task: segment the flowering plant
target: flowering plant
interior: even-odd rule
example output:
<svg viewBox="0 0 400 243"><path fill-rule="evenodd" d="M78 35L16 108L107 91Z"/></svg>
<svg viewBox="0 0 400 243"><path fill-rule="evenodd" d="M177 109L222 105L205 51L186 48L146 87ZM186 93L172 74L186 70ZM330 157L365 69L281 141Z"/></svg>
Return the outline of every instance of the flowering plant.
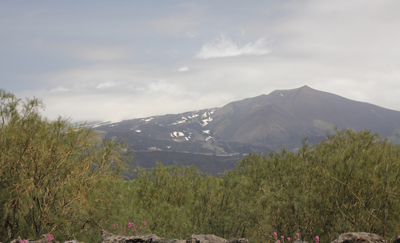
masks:
<svg viewBox="0 0 400 243"><path fill-rule="evenodd" d="M131 236L136 235L140 236L141 235L145 235L146 233L146 222L142 222L142 224L136 225L135 226L133 222L128 222L126 226L127 227L119 227L118 224L114 224L112 225L114 234L125 235L129 235ZM108 231L108 229L105 230Z"/></svg>

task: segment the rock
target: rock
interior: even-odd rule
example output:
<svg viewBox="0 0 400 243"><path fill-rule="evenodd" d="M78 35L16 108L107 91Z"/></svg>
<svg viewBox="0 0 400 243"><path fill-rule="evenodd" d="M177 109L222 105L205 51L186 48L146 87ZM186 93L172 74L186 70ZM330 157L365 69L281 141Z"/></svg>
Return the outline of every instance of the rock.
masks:
<svg viewBox="0 0 400 243"><path fill-rule="evenodd" d="M400 234L399 237L398 235L396 239L395 239L393 243L400 243Z"/></svg>
<svg viewBox="0 0 400 243"><path fill-rule="evenodd" d="M41 239L25 239L26 243L61 243L59 241L55 241L54 237L50 242L48 242L47 238L47 234L43 234L45 235L42 235ZM25 243L21 237L18 237L18 238L10 242L11 243L20 243L21 241L21 239L23 243ZM80 243L79 241L75 240L69 240L67 241L62 242L64 243Z"/></svg>
<svg viewBox="0 0 400 243"><path fill-rule="evenodd" d="M174 243L175 241L173 240L163 239L154 234L143 236L133 236L119 235L113 234L107 231L102 230L102 242L105 243L148 243L152 242L161 243Z"/></svg>
<svg viewBox="0 0 400 243"><path fill-rule="evenodd" d="M27 239L24 241L22 240L20 236L16 239L10 242L11 243L18 243L22 242L25 243L26 240L26 243L45 243L49 242L47 240L47 235L45 234L43 235L42 235L41 239ZM59 243L59 242L54 240L53 238L51 242L52 243Z"/></svg>
<svg viewBox="0 0 400 243"><path fill-rule="evenodd" d="M102 230L102 237L103 243L249 243L248 239L241 238L243 239L237 239L233 238L228 241L220 237L213 235L192 235L188 238L186 240L170 239L161 238L154 234L150 235L142 236L132 236L116 235L109 232Z"/></svg>
<svg viewBox="0 0 400 243"><path fill-rule="evenodd" d="M187 239L186 238L186 243L227 243L227 240L217 236L213 235L196 235L192 234L192 236Z"/></svg>
<svg viewBox="0 0 400 243"><path fill-rule="evenodd" d="M386 239L378 235L372 233L358 232L351 232L340 235L336 240L330 243L388 243Z"/></svg>
<svg viewBox="0 0 400 243"><path fill-rule="evenodd" d="M228 241L228 243L249 243L249 241L247 239L243 238L238 239L232 238L231 237Z"/></svg>

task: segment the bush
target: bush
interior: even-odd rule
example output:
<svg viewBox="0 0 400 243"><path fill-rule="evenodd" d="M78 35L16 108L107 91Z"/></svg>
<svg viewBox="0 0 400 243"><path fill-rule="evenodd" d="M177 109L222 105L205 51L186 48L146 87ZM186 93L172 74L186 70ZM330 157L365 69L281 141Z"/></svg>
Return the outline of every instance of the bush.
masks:
<svg viewBox="0 0 400 243"><path fill-rule="evenodd" d="M86 239L99 239L100 224L106 220L106 215L112 212L113 192L104 190L118 178L126 163L124 152L124 144L108 140L100 140L92 130L81 126L73 126L68 120L60 118L50 121L41 117L38 110L44 106L41 101L35 98L23 102L10 93L0 90L0 241L7 242L21 235L25 238L37 238L46 233L52 233L58 240L69 239L80 236Z"/></svg>

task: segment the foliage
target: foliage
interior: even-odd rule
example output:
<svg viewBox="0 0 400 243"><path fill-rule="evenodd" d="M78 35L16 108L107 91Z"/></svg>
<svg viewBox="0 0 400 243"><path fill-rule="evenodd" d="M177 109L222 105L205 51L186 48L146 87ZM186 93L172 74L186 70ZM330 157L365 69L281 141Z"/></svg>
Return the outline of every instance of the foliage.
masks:
<svg viewBox="0 0 400 243"><path fill-rule="evenodd" d="M336 131L333 135L327 135L327 140L312 147L304 140L303 145L297 153L283 149L279 152L271 152L267 155L251 154L238 162L235 169L219 178L199 174L194 167L165 167L160 164L151 171L139 170L136 180L131 181L136 215L147 218L152 231L164 237L184 238L193 233L202 234L213 234L226 238L247 238L252 242L275 242L272 232L276 231L283 235L294 237L295 233L299 232L303 240L313 241L316 234L326 241L331 241L344 232L355 231L364 231L378 234L392 240L399 225L398 220L400 212L400 150L398 145L391 144L368 131L356 132L349 130Z"/></svg>
<svg viewBox="0 0 400 243"><path fill-rule="evenodd" d="M111 208L113 193L102 190L114 181L123 169L125 163L123 145L110 140L106 141L100 141L92 130L71 125L66 119L59 118L53 121L42 118L39 113L39 109L43 107L42 102L36 98L27 100L23 102L10 93L0 90L0 240L6 242L21 235L25 238L37 238L46 233L51 233L58 239L74 238L84 234L88 239L99 238L99 234L93 230L104 221L105 216Z"/></svg>

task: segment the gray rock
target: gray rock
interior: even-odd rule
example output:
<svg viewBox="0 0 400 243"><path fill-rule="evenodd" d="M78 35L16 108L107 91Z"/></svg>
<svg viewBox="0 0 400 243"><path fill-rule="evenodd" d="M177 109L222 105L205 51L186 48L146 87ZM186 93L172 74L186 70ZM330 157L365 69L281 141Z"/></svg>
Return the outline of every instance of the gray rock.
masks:
<svg viewBox="0 0 400 243"><path fill-rule="evenodd" d="M47 240L47 234L43 234L45 235L42 235L41 239L25 239L26 243L45 243L49 242ZM18 238L10 242L11 243L20 243L20 240L24 240L19 236ZM59 241L55 241L55 239L52 239L51 243L59 243Z"/></svg>
<svg viewBox="0 0 400 243"><path fill-rule="evenodd" d="M227 240L216 236L214 235L196 235L192 234L192 236L187 239L186 238L186 243L227 243Z"/></svg>
<svg viewBox="0 0 400 243"><path fill-rule="evenodd" d="M372 233L358 232L351 232L340 235L336 240L330 243L388 243L386 239L378 235Z"/></svg>
<svg viewBox="0 0 400 243"><path fill-rule="evenodd" d="M109 232L102 230L102 237L103 243L249 243L248 239L241 238L243 239L237 239L233 238L228 241L220 237L213 235L192 235L188 238L186 240L170 239L161 238L154 234L150 235L142 236L134 236L116 235Z"/></svg>
<svg viewBox="0 0 400 243"><path fill-rule="evenodd" d="M238 239L232 238L231 237L228 241L228 243L249 243L249 241L247 239L243 238Z"/></svg>

